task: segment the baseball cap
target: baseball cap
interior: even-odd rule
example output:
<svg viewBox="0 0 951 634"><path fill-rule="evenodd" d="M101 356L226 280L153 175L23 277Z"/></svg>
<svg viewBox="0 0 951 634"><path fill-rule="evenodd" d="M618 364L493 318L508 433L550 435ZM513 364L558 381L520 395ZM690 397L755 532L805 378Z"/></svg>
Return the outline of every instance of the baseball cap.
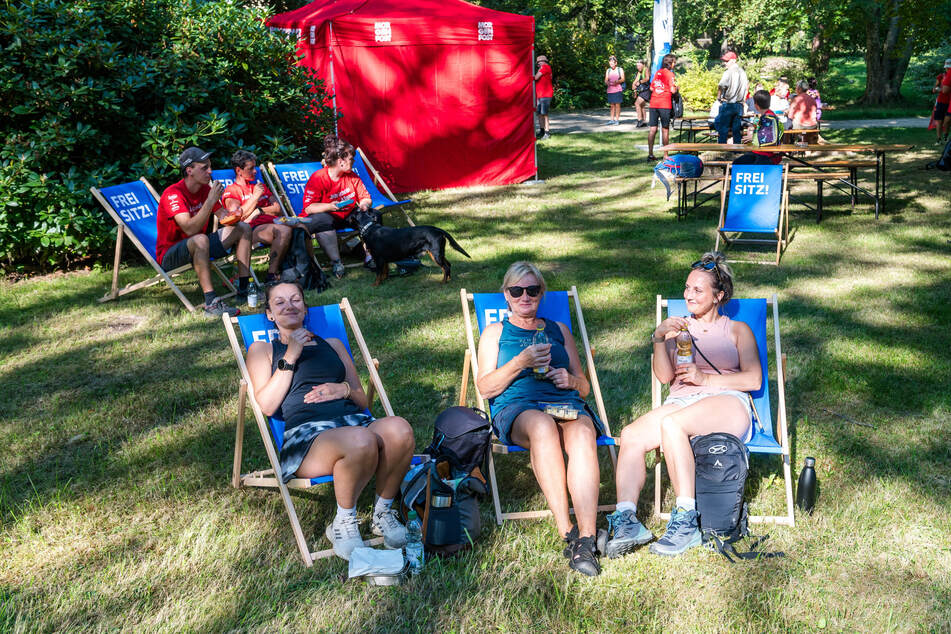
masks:
<svg viewBox="0 0 951 634"><path fill-rule="evenodd" d="M544 55L539 55L536 61L542 62L547 62L549 61L547 57Z"/></svg>
<svg viewBox="0 0 951 634"><path fill-rule="evenodd" d="M947 68L951 68L951 58L947 58L944 63L944 67Z"/></svg>
<svg viewBox="0 0 951 634"><path fill-rule="evenodd" d="M737 60L737 56L735 52L731 51L726 52L721 58L722 62L723 61Z"/></svg>
<svg viewBox="0 0 951 634"><path fill-rule="evenodd" d="M190 147L183 151L178 160L180 168L184 168L196 163L203 163L207 161L211 154L211 152L206 152L203 150L196 147Z"/></svg>

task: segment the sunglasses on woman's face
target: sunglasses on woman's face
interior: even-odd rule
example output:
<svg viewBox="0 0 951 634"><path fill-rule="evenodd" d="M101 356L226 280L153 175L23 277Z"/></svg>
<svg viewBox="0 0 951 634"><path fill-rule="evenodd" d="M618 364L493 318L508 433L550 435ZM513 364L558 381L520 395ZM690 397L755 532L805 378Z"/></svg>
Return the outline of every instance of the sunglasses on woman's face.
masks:
<svg viewBox="0 0 951 634"><path fill-rule="evenodd" d="M541 291L541 285L532 285L527 287L515 286L510 286L506 289L512 298L519 298L525 292L527 292L529 297L537 297Z"/></svg>

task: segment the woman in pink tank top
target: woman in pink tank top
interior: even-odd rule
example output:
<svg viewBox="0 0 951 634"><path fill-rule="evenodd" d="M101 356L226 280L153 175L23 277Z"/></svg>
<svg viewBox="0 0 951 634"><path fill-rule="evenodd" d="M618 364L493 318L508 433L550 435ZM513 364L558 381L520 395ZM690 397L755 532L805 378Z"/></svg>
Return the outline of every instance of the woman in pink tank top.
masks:
<svg viewBox="0 0 951 634"><path fill-rule="evenodd" d="M690 317L668 317L652 332L653 372L661 382L670 384L670 395L662 406L640 417L622 431L616 472L617 510L608 517L610 535L606 555L616 557L652 540L654 536L636 518L636 503L646 478L646 454L662 445L676 500L665 534L650 547L651 552L662 555L676 555L701 543L694 489L695 466L690 437L725 431L747 442L751 435L751 414L748 392L758 390L763 380L755 337L746 323L732 320L718 311L733 296L733 275L721 252L709 252L692 265L683 291ZM675 364L676 336L685 326L694 341L695 363Z"/></svg>
<svg viewBox="0 0 951 634"><path fill-rule="evenodd" d="M623 99L623 93L625 77L623 68L618 67L617 59L613 55L609 57L609 67L606 71L604 81L606 88L607 97L610 108L610 118L606 125L619 125L619 121L621 106Z"/></svg>

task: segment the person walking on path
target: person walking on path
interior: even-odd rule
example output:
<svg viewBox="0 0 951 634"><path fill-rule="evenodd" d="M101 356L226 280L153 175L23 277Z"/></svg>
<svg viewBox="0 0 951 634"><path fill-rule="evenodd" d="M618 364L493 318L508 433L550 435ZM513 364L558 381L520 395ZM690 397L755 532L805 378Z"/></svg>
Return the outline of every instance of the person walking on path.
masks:
<svg viewBox="0 0 951 634"><path fill-rule="evenodd" d="M720 104L718 113L713 125L718 133L718 142L722 144L727 142L728 137L732 131L732 143L737 144L741 143L743 106L748 90L748 79L744 70L739 66L736 53L728 50L722 57L725 68L718 85L718 91L717 100Z"/></svg>
<svg viewBox="0 0 951 634"><path fill-rule="evenodd" d="M543 139L550 138L549 121L549 112L551 103L553 96L553 89L552 70L547 57L544 55L539 55L536 60L538 71L534 74L536 96L537 100L537 112L539 116L539 137Z"/></svg>
<svg viewBox="0 0 951 634"><path fill-rule="evenodd" d="M647 66L646 61L642 60L638 60L636 64L637 72L633 82L633 87L635 95L635 113L634 128L647 127L648 123L647 107L651 96L650 83L650 78Z"/></svg>
<svg viewBox="0 0 951 634"><path fill-rule="evenodd" d="M934 119L937 131L939 143L946 142L951 128L951 117L948 116L949 104L951 104L951 58L947 58L944 64L945 72L940 84L937 88L938 92L937 101L934 112Z"/></svg>
<svg viewBox="0 0 951 634"><path fill-rule="evenodd" d="M607 98L610 108L610 118L606 125L619 125L619 121L621 106L623 99L623 92L625 80L625 76L623 68L619 67L615 55L609 56L609 67L605 73L604 82L606 86Z"/></svg>
<svg viewBox="0 0 951 634"><path fill-rule="evenodd" d="M654 76L651 83L650 116L648 138L648 161L657 161L653 153L653 149L657 131L658 121L661 125L663 146L667 145L669 141L669 132L672 109L672 94L679 90L672 69L676 61L676 57L670 53L663 57L661 67ZM664 151L664 158L668 158L668 153Z"/></svg>

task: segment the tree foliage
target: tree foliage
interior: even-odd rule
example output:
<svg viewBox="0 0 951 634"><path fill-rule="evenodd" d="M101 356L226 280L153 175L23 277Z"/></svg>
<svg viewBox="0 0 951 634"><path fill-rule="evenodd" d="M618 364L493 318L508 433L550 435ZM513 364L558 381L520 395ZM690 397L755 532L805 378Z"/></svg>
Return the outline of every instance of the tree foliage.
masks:
<svg viewBox="0 0 951 634"><path fill-rule="evenodd" d="M88 186L106 186L146 176L158 186L176 178L176 156L191 143L214 151L221 163L239 146L278 160L304 153L309 143L333 124L316 90L323 90L309 71L295 65L295 43L287 34L273 34L264 26L265 8L244 6L231 0L29 0L0 7L0 100L5 106L0 113L0 260L2 268L48 268L105 251L116 229L89 194Z"/></svg>

